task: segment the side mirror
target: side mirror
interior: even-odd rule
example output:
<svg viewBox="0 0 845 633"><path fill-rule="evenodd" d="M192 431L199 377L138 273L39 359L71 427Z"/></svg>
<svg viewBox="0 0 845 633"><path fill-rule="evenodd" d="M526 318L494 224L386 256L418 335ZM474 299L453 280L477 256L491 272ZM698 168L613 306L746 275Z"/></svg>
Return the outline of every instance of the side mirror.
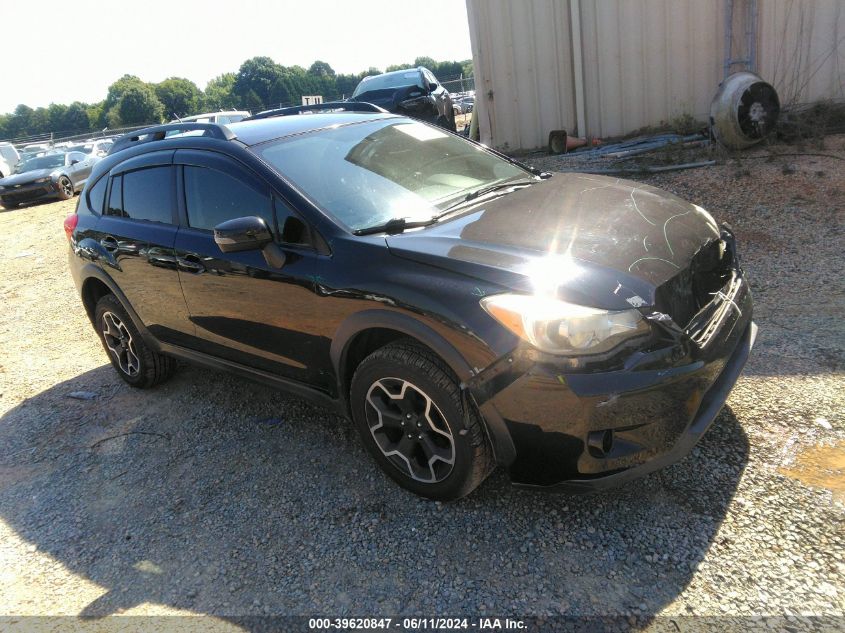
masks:
<svg viewBox="0 0 845 633"><path fill-rule="evenodd" d="M78 164L80 161L76 159L72 159L70 162L71 167L72 166Z"/></svg>
<svg viewBox="0 0 845 633"><path fill-rule="evenodd" d="M227 253L262 249L273 241L272 233L263 219L256 216L247 216L229 220L218 225L214 229L214 240L222 252Z"/></svg>
<svg viewBox="0 0 845 633"><path fill-rule="evenodd" d="M428 88L430 92L434 92L438 87L437 83L436 83L433 82L428 84Z"/></svg>

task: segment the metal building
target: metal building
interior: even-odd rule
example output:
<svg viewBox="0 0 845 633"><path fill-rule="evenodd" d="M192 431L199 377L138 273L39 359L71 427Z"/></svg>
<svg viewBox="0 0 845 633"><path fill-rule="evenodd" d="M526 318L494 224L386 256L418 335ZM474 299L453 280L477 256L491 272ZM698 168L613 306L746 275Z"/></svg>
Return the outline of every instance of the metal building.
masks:
<svg viewBox="0 0 845 633"><path fill-rule="evenodd" d="M510 149L528 149L546 146L550 130L563 129L580 136L610 137L630 133L646 126L661 126L684 114L706 122L710 103L727 68L754 70L777 89L782 105L845 97L845 0L466 0L476 83L476 107L482 143Z"/></svg>

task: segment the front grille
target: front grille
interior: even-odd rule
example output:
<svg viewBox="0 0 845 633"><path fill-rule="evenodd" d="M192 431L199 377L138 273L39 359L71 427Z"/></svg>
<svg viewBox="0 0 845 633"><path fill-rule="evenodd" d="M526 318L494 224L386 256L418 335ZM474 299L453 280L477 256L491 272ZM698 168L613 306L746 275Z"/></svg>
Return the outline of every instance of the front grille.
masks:
<svg viewBox="0 0 845 633"><path fill-rule="evenodd" d="M39 188L25 191L26 192L14 192L4 191L2 195L3 199L9 202L16 203L21 203L39 198L49 189L40 186Z"/></svg>
<svg viewBox="0 0 845 633"><path fill-rule="evenodd" d="M655 295L655 306L659 311L669 315L677 325L685 329L696 314L706 305L713 300L714 296L731 280L731 273L734 257L730 243L723 239L713 240L700 249L693 258L689 266L671 279L657 288Z"/></svg>

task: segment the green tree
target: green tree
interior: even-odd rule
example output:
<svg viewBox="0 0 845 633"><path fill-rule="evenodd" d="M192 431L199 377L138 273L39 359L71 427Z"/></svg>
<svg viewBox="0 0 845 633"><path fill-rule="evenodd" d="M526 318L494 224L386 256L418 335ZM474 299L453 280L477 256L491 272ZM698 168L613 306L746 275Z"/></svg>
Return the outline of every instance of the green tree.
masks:
<svg viewBox="0 0 845 633"><path fill-rule="evenodd" d="M209 81L204 92L203 109L209 111L232 109L237 107L236 97L233 94L233 89L236 78L235 73L225 73Z"/></svg>
<svg viewBox="0 0 845 633"><path fill-rule="evenodd" d="M85 104L78 102L73 102L64 112L60 129L70 131L86 131L90 129L90 122L87 108Z"/></svg>
<svg viewBox="0 0 845 633"><path fill-rule="evenodd" d="M89 122L89 127L91 130L100 131L105 125L104 121L105 119L104 102L101 102L89 105L86 109Z"/></svg>
<svg viewBox="0 0 845 633"><path fill-rule="evenodd" d="M309 75L322 78L325 77L335 77L336 73L328 63L318 60L310 66L307 72Z"/></svg>
<svg viewBox="0 0 845 633"><path fill-rule="evenodd" d="M47 115L49 122L50 131L58 132L68 130L64 125L64 118L68 108L67 105L51 103L47 109Z"/></svg>
<svg viewBox="0 0 845 633"><path fill-rule="evenodd" d="M282 67L268 57L255 57L243 62L236 76L232 92L240 99L242 106L251 109L258 107L275 102L274 93L278 88L284 75Z"/></svg>
<svg viewBox="0 0 845 633"><path fill-rule="evenodd" d="M164 113L167 118L175 116L189 116L197 113L202 101L202 95L195 83L183 78L171 77L155 85L155 94L164 107Z"/></svg>
<svg viewBox="0 0 845 633"><path fill-rule="evenodd" d="M110 85L108 89L106 98L104 102L104 110L109 110L114 107L129 88L148 85L139 78L133 75L126 74Z"/></svg>
<svg viewBox="0 0 845 633"><path fill-rule="evenodd" d="M164 108L152 88L146 85L128 87L123 94L115 107L117 116L121 125L133 125L149 123L161 123Z"/></svg>

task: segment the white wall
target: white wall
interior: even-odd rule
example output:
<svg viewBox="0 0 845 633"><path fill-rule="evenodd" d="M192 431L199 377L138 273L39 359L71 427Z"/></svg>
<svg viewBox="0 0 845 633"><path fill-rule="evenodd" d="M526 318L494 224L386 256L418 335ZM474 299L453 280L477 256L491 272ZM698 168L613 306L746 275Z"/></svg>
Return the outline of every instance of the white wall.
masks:
<svg viewBox="0 0 845 633"><path fill-rule="evenodd" d="M466 0L476 80L476 107L483 142L500 147L528 149L546 145L551 129L564 129L584 135L607 137L629 133L645 126L657 126L685 113L706 121L711 100L723 76L725 0ZM845 97L845 0L757 0L757 71L778 90L783 103ZM744 45L745 23L739 10L744 0L734 0L737 8L733 24L734 57ZM583 129L578 131L578 94L583 104ZM583 85L579 88L578 55L582 59Z"/></svg>

